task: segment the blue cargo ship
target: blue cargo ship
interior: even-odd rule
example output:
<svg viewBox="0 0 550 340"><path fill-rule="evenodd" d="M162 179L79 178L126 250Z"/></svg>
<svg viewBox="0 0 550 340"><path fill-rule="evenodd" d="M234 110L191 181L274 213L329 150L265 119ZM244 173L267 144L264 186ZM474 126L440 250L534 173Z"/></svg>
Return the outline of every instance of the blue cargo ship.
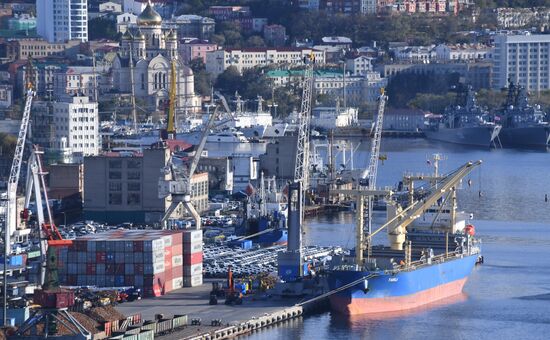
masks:
<svg viewBox="0 0 550 340"><path fill-rule="evenodd" d="M351 255L334 258L328 277L328 283L331 291L330 299L331 309L347 315L396 312L415 308L460 294L475 264L482 261L474 227L466 222L465 214L456 210L456 190L461 181L480 161L475 163L469 162L450 174L441 176L437 173L439 155L436 159L435 175L405 175L403 182L408 184L409 197L406 210L395 201L388 205L388 221L373 233L369 230L365 238L363 228L363 214L357 214L356 250ZM419 200L415 200L413 181L427 181L434 190L427 196ZM387 230L390 246L371 246L373 236L383 229ZM359 202L357 210L364 209L363 203Z"/></svg>

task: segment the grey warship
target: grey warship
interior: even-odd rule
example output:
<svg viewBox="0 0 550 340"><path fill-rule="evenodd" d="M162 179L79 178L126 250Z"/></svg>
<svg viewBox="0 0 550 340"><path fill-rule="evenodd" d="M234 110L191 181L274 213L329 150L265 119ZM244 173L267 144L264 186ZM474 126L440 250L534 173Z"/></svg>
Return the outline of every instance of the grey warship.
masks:
<svg viewBox="0 0 550 340"><path fill-rule="evenodd" d="M548 122L548 115L542 111L539 105L531 106L529 103L526 89L522 86L515 85L510 82L508 89L508 94L506 102L503 109L496 118L501 120L502 128L500 138L503 147L540 147L547 148L550 144L550 125Z"/></svg>
<svg viewBox="0 0 550 340"><path fill-rule="evenodd" d="M499 134L501 130L501 126L495 123L494 118L488 111L484 110L477 104L474 91L471 86L465 86L458 90L455 104L447 107L442 118L436 119L429 119L426 123L424 133L428 139L457 144L481 147L499 147Z"/></svg>

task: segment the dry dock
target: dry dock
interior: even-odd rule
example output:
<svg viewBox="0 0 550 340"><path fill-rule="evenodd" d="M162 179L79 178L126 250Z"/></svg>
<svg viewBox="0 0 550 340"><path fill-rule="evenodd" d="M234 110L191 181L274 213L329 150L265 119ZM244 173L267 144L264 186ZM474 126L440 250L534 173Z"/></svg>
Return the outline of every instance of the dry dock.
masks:
<svg viewBox="0 0 550 340"><path fill-rule="evenodd" d="M218 305L208 305L211 286L211 280L205 280L205 284L199 287L179 289L161 297L144 299L129 303L125 303L117 306L118 311L126 315L141 313L143 319L153 320L156 313L168 316L176 314L188 314L188 327L161 337L165 339L225 339L248 333L255 330L302 316L305 307L294 307L295 303L302 302L297 299L280 299L264 296L257 298L251 296L245 298L242 305L231 306L225 305L222 298ZM201 319L201 325L192 325L192 319ZM212 326L212 320L221 320L221 326Z"/></svg>

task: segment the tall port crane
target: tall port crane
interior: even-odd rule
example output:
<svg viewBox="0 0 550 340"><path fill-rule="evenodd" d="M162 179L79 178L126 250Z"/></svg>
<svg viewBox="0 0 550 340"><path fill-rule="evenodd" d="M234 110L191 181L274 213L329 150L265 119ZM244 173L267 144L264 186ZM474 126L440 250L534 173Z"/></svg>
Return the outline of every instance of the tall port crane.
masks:
<svg viewBox="0 0 550 340"><path fill-rule="evenodd" d="M368 168L363 173L359 182L360 186L365 186L369 190L375 190L376 188L377 173L378 167L378 162L380 158L380 149L382 134L383 122L385 106L387 99L384 88L382 88L378 104L378 110L375 123L373 136L371 142L371 150ZM368 195L366 209L363 213L367 223L367 233L370 234L372 230L373 196ZM368 256L372 255L370 241L367 245ZM366 207L357 207L357 208L362 210ZM360 199L359 205L363 205Z"/></svg>
<svg viewBox="0 0 550 340"><path fill-rule="evenodd" d="M4 268L7 268L7 259L11 252L11 238L17 227L17 191L24 150L30 118L33 97L35 95L33 83L34 76L32 60L29 56L26 69L26 100L22 117L15 150L8 180L6 197L7 201L4 232ZM7 270L3 270L3 293L4 315L3 320L5 326L7 321L6 309L7 303Z"/></svg>
<svg viewBox="0 0 550 340"><path fill-rule="evenodd" d="M46 173L42 167L41 156L43 152L34 147L28 162L26 196L25 205L27 210L33 193L36 207L41 246L42 259L41 288L34 290L33 302L42 307L35 310L31 316L18 328L16 335L23 336L28 333L34 334L42 333L45 338L57 336L63 327L65 333L83 339L91 339L91 335L66 309L74 305L74 292L67 290L61 289L58 276L57 257L59 247L69 247L73 241L63 239L53 220L45 182ZM48 220L44 217L44 204L46 209Z"/></svg>
<svg viewBox="0 0 550 340"><path fill-rule="evenodd" d="M47 175L43 168L41 158L43 152L35 146L29 159L28 166L26 187L25 208L27 210L30 204L31 198L34 192L35 205L37 212L37 220L39 228L41 254L42 252L43 268L41 278L41 282L43 289L48 289L57 288L59 285L57 274L57 262L53 260L56 256L55 247L68 246L72 244L72 240L64 240L54 223L52 212L49 203L45 179L45 175ZM47 221L44 215L44 205L47 215Z"/></svg>
<svg viewBox="0 0 550 340"><path fill-rule="evenodd" d="M300 182L303 191L307 190L309 177L309 142L310 134L311 112L311 108L313 84L313 69L315 61L315 57L312 53L309 57L304 57L304 61L306 65L304 73L303 91L302 94L301 109L299 114L297 146L295 166L294 179L295 182Z"/></svg>
<svg viewBox="0 0 550 340"><path fill-rule="evenodd" d="M299 115L296 158L295 163L294 181L288 187L288 239L286 251L278 253L278 275L287 284L284 289L289 294L301 294L301 289L295 285L304 274L303 263L304 259L302 249L302 230L305 202L305 194L309 185L309 147L312 93L313 87L313 69L315 61L315 57L312 52L309 56L304 57L305 66L301 108Z"/></svg>

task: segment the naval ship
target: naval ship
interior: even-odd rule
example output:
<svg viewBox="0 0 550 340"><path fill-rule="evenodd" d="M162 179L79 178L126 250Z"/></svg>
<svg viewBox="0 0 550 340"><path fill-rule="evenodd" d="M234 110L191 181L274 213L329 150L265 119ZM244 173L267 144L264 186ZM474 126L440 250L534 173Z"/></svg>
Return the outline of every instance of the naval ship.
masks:
<svg viewBox="0 0 550 340"><path fill-rule="evenodd" d="M550 127L547 114L541 110L539 105L531 106L528 101L527 92L523 86L514 85L511 81L508 88L508 94L505 106L498 117L502 125L502 129L499 137L503 147L548 147L550 143Z"/></svg>
<svg viewBox="0 0 550 340"><path fill-rule="evenodd" d="M500 144L498 139L501 129L500 125L495 124L493 117L476 103L475 93L470 85L457 93L456 103L446 108L442 119L429 119L426 123L425 134L428 139L436 140L450 143L482 147L498 147Z"/></svg>

